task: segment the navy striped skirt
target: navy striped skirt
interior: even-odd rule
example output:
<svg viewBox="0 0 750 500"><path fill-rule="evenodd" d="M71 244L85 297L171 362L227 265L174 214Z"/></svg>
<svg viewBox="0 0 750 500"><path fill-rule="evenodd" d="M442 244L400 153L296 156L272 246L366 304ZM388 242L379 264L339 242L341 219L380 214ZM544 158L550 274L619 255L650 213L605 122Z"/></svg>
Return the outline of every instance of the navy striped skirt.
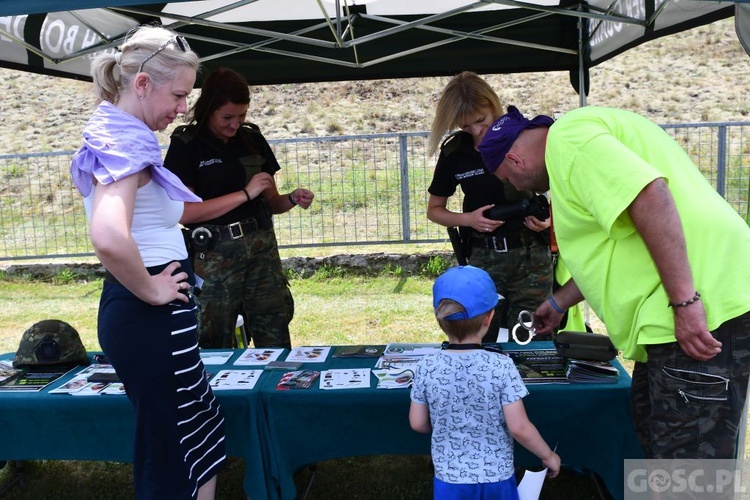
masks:
<svg viewBox="0 0 750 500"><path fill-rule="evenodd" d="M208 384L205 370L199 354L197 338L197 307L192 299L187 303L175 302L162 306L152 306L138 299L121 284L105 281L100 302L98 318L98 336L100 345L122 381L135 412L136 424L134 442L133 473L137 499L195 499L199 487L218 473L226 461L224 423L218 403ZM192 276L189 263L185 262L178 271L187 271ZM152 275L161 271L165 266L148 269Z"/></svg>

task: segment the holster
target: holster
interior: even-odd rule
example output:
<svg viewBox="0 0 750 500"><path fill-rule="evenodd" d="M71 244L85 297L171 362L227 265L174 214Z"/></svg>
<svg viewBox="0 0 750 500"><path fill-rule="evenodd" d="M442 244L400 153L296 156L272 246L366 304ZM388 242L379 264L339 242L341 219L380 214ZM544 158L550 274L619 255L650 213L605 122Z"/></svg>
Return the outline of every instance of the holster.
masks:
<svg viewBox="0 0 750 500"><path fill-rule="evenodd" d="M467 261L471 258L472 251L473 247L471 237L471 232L473 228L469 227L462 226L458 228L462 251Z"/></svg>

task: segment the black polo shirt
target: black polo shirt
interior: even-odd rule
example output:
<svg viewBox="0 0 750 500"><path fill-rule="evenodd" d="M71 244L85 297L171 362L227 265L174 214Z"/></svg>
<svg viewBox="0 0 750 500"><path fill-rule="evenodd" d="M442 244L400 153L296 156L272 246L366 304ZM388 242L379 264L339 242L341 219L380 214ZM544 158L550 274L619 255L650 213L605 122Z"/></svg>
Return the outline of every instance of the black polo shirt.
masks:
<svg viewBox="0 0 750 500"><path fill-rule="evenodd" d="M446 138L441 146L441 150L428 192L434 196L449 197L454 195L459 184L464 195L463 206L463 212L471 212L487 204L503 205L531 197L531 193L517 191L510 183L502 181L486 170L480 153L474 149L473 138L469 133L458 131ZM507 221L496 233L506 233L519 231L525 227L522 220Z"/></svg>
<svg viewBox="0 0 750 500"><path fill-rule="evenodd" d="M253 175L260 172L266 172L274 176L280 167L269 145L255 124L245 123L226 144L216 138L206 129L199 131L192 125L179 127L172 133L170 146L165 157L164 165L181 179L185 185L194 190L195 194L206 200L242 190ZM258 196L250 202L244 203L223 215L202 223L224 225L252 218L270 220L270 214L262 197Z"/></svg>

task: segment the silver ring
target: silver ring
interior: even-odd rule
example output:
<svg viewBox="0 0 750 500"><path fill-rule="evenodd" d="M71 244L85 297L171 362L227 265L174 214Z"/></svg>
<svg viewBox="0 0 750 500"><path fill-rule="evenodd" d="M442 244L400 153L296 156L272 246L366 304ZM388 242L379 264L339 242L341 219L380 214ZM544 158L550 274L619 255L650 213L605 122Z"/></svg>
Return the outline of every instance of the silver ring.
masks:
<svg viewBox="0 0 750 500"><path fill-rule="evenodd" d="M184 289L186 288L182 285L185 285L185 283L183 282L180 283L180 288L181 290Z"/></svg>

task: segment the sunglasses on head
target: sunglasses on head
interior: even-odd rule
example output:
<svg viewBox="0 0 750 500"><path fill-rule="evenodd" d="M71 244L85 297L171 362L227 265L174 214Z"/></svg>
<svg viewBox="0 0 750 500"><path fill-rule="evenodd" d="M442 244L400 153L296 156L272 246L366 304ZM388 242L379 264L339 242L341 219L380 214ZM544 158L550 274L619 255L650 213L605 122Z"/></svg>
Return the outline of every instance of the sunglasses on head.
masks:
<svg viewBox="0 0 750 500"><path fill-rule="evenodd" d="M166 41L155 51L143 60L138 69L137 73L141 72L146 62L147 62L158 54L171 44L175 44L178 48L184 52L190 51L190 47L185 37L178 35L172 37Z"/></svg>

